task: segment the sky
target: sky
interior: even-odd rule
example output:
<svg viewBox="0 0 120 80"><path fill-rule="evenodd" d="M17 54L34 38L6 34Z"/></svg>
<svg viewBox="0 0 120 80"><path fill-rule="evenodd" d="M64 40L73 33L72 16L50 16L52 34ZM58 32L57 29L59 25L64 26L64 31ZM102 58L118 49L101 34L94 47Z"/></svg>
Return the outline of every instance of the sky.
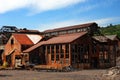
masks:
<svg viewBox="0 0 120 80"><path fill-rule="evenodd" d="M106 26L110 24L120 24L120 0L0 0L0 27L5 26L15 26L18 28L24 28L37 30L42 31L49 29L51 29L63 27L74 25L82 24L86 23L95 22L100 26L102 27Z"/></svg>

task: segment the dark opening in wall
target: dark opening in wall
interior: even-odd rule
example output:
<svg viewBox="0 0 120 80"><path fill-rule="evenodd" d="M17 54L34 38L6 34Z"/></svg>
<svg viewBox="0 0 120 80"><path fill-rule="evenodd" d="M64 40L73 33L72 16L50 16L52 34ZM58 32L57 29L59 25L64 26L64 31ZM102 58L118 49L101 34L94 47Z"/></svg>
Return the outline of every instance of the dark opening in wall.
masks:
<svg viewBox="0 0 120 80"><path fill-rule="evenodd" d="M14 39L11 39L11 45L15 44L14 43Z"/></svg>

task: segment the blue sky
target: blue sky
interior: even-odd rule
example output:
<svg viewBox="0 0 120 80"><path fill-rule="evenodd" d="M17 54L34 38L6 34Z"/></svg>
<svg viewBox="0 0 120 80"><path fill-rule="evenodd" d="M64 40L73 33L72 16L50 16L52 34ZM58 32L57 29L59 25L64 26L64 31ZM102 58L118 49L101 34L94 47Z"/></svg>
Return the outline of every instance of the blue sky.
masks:
<svg viewBox="0 0 120 80"><path fill-rule="evenodd" d="M95 22L98 23L99 26L105 26L111 24L120 24L120 0L0 0L0 27L4 26L5 25L12 26L16 26L19 28L38 29L36 30L43 31L49 29L57 28L62 27L74 25L91 22Z"/></svg>

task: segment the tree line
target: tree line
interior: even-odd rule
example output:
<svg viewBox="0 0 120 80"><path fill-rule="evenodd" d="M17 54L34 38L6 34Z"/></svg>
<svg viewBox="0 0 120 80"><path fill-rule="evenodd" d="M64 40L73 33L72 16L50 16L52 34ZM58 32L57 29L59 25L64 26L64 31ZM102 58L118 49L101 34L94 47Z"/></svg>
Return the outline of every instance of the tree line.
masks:
<svg viewBox="0 0 120 80"><path fill-rule="evenodd" d="M105 27L101 27L100 30L102 34L107 35L118 35L119 39L120 37L120 24L115 25L111 24Z"/></svg>

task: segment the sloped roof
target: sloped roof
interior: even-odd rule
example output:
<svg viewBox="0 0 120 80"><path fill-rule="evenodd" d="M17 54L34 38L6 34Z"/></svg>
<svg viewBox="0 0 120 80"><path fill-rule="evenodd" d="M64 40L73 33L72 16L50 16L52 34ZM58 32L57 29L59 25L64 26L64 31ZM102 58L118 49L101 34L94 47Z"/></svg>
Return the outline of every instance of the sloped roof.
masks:
<svg viewBox="0 0 120 80"><path fill-rule="evenodd" d="M120 40L120 38L116 35L106 35L102 36L95 36L92 38L100 42L108 42L108 40L114 41L115 40Z"/></svg>
<svg viewBox="0 0 120 80"><path fill-rule="evenodd" d="M108 40L108 38L104 36L93 36L92 38L100 42L107 42Z"/></svg>
<svg viewBox="0 0 120 80"><path fill-rule="evenodd" d="M29 45L38 43L42 38L42 36L37 34L20 34L14 33L13 35L20 44L24 44Z"/></svg>
<svg viewBox="0 0 120 80"><path fill-rule="evenodd" d="M68 30L73 29L81 28L85 27L89 27L93 25L96 25L96 23L94 22L90 23L89 23L77 25L70 26L61 28L52 29L44 31L45 33L58 31Z"/></svg>
<svg viewBox="0 0 120 80"><path fill-rule="evenodd" d="M13 34L13 35L18 42L23 45L26 45L24 44L29 45L33 44L33 42L28 38L26 34Z"/></svg>
<svg viewBox="0 0 120 80"><path fill-rule="evenodd" d="M41 45L45 44L46 41L41 41L43 42L40 42L27 49L22 52L26 53L29 52L37 48L38 47L43 46Z"/></svg>
<svg viewBox="0 0 120 80"><path fill-rule="evenodd" d="M41 35L33 34L26 34L29 39L35 44L39 42L42 38L42 36Z"/></svg>
<svg viewBox="0 0 120 80"><path fill-rule="evenodd" d="M88 32L82 32L80 33L76 33L63 35L60 35L56 37L54 37L50 39L45 43L47 44L54 44L65 43L69 43L84 35Z"/></svg>
<svg viewBox="0 0 120 80"><path fill-rule="evenodd" d="M105 36L111 40L118 40L119 38L118 39L117 35L107 35Z"/></svg>
<svg viewBox="0 0 120 80"><path fill-rule="evenodd" d="M72 42L77 39L81 37L86 34L88 33L86 32L83 32L79 33L69 34L61 35L57 36L49 39L50 40L40 42L37 44L31 47L26 50L22 51L25 52L29 52L37 48L38 47L43 46L41 45L51 44L55 44L68 43Z"/></svg>

